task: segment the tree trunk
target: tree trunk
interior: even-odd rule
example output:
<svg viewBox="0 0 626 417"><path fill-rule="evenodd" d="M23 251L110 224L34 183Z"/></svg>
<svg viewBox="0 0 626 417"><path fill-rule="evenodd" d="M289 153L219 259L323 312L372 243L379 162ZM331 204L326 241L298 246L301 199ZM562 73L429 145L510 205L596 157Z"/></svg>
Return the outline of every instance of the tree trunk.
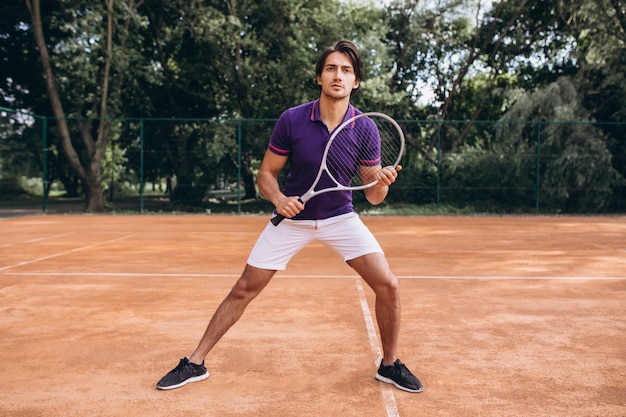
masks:
<svg viewBox="0 0 626 417"><path fill-rule="evenodd" d="M40 0L24 0L30 13L34 35L44 70L44 75L52 108L61 140L62 150L72 170L80 180L85 192L86 202L86 211L105 211L104 198L102 191L102 163L113 124L107 120L121 94L125 72L118 68L114 92L109 91L111 87L110 80L113 63L113 47L115 27L115 18L113 6L113 0L105 0L106 12L106 34L103 40L105 44L103 65L101 71L101 83L99 87L100 93L98 106L94 105L93 109L97 109L97 115L100 119L95 137L92 129L93 119L79 120L78 125L86 153L85 157L82 161L75 149L72 142L66 116L57 87L53 70L47 48L43 30L40 6ZM131 19L129 14L126 18L126 30L122 31L122 37L119 48L124 49L126 44L126 33ZM137 6L134 0L128 0L128 10L134 10Z"/></svg>
<svg viewBox="0 0 626 417"><path fill-rule="evenodd" d="M93 212L100 212L105 211L105 207L103 194L102 189L102 185L100 181L97 181L93 183L88 183L84 186L84 190L86 195L86 211Z"/></svg>
<svg viewBox="0 0 626 417"><path fill-rule="evenodd" d="M100 192L96 193L95 190L101 191L100 178L94 179L81 163L80 159L73 146L71 140L71 135L67 123L65 114L57 87L44 36L41 17L40 0L25 0L26 4L31 16L35 41L39 50L40 56L44 70L44 75L53 112L56 118L56 122L60 137L63 152L70 166L80 180L85 190L87 202L86 209L90 211L105 211L104 202ZM97 193L100 197L94 197ZM88 148L91 143L87 142ZM93 201L89 198L96 198Z"/></svg>

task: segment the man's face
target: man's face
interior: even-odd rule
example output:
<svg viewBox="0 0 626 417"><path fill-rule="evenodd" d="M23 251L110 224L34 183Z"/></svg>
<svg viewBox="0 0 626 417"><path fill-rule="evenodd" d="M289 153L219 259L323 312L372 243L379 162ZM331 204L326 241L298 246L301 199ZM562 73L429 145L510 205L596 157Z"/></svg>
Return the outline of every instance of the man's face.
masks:
<svg viewBox="0 0 626 417"><path fill-rule="evenodd" d="M360 81L356 80L355 72L349 57L341 52L333 52L327 57L323 67L322 74L317 76L317 80L322 90L320 93L334 99L342 99L350 96L353 89L358 88Z"/></svg>

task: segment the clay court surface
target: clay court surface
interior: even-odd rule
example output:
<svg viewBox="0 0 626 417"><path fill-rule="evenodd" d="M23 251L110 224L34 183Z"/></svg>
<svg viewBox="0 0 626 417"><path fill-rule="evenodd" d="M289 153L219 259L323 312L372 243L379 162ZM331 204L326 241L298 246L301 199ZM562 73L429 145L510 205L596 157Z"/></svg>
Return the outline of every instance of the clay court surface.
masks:
<svg viewBox="0 0 626 417"><path fill-rule="evenodd" d="M155 382L193 350L215 308L239 276L253 243L269 218L260 216L172 215L44 215L0 220L0 416L368 416L626 416L626 217L363 217L378 238L400 282L403 308L400 357L426 386L420 395L400 391L373 379L380 355L372 292L338 256L321 245L311 245L301 252L249 307L242 318L207 357L210 379L171 391L156 391Z"/></svg>

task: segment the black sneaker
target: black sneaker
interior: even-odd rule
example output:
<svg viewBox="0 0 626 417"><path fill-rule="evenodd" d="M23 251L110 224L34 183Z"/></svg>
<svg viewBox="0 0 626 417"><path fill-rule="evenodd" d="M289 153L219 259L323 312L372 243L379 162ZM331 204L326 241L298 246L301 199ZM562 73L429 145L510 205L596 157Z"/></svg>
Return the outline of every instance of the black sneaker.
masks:
<svg viewBox="0 0 626 417"><path fill-rule="evenodd" d="M209 376L208 370L204 367L204 361L200 366L192 363L186 358L181 359L177 367L172 370L161 379L156 385L157 389L166 390L173 389L181 387L191 382L201 381L207 379Z"/></svg>
<svg viewBox="0 0 626 417"><path fill-rule="evenodd" d="M392 384L399 389L410 392L418 393L423 391L423 385L407 368L398 358L392 365L384 366L382 360L376 375L375 378L380 381L387 383Z"/></svg>

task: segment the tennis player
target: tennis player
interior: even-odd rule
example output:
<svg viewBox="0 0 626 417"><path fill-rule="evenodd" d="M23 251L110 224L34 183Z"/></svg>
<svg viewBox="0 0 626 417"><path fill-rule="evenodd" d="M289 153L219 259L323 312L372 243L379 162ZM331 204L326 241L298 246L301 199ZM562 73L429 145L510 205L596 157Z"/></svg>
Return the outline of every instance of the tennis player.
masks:
<svg viewBox="0 0 626 417"><path fill-rule="evenodd" d="M297 198L311 186L317 172L325 145L331 134L342 122L361 112L350 104L350 98L359 88L363 75L363 63L358 50L352 42L342 40L324 50L316 64L316 77L320 90L319 99L286 110L280 117L275 127L259 171L257 181L260 191L275 205L276 211L287 219L275 227L270 221L252 249L242 275L214 314L195 350L157 383L157 389L168 390L208 378L209 374L204 365L205 358L230 327L238 321L247 306L266 286L278 270L284 270L292 257L308 244L314 241L322 242L336 251L363 279L376 294L375 309L382 345L383 357L374 378L409 392L420 392L424 389L421 383L398 358L398 340L400 324L400 303L397 277L391 271L383 251L375 238L353 209L352 191L336 191L320 194L303 205ZM401 167L380 169L377 186L363 190L367 199L374 206L384 200ZM279 186L278 175L290 159L291 168L283 190Z"/></svg>

